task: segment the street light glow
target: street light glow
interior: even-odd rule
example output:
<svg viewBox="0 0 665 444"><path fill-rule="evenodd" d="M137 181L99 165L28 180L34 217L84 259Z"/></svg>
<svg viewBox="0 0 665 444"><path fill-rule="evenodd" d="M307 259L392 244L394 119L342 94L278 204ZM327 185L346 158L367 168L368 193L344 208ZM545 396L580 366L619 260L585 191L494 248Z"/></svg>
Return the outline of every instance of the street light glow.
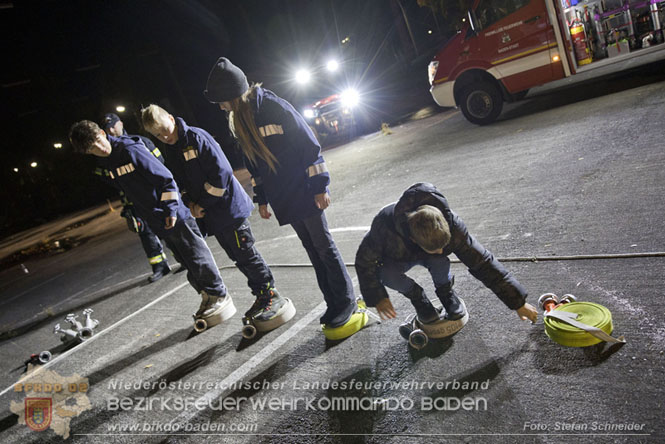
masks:
<svg viewBox="0 0 665 444"><path fill-rule="evenodd" d="M13 167L13 171L17 173L19 172L19 169L15 167L14 169Z"/></svg>
<svg viewBox="0 0 665 444"><path fill-rule="evenodd" d="M339 64L336 60L332 59L328 61L326 67L328 71L333 72L337 71L338 67L339 69Z"/></svg>
<svg viewBox="0 0 665 444"><path fill-rule="evenodd" d="M60 149L64 146L60 143L54 143L54 145L53 145L55 149Z"/></svg>
<svg viewBox="0 0 665 444"><path fill-rule="evenodd" d="M295 77L296 82L300 84L305 84L309 82L311 78L311 76L310 72L304 69L301 69L296 72Z"/></svg>
<svg viewBox="0 0 665 444"><path fill-rule="evenodd" d="M121 113L125 111L127 109L124 106L120 105L116 107L116 111Z"/></svg>
<svg viewBox="0 0 665 444"><path fill-rule="evenodd" d="M33 168L36 168L38 166L37 162L33 162L29 165Z"/></svg>

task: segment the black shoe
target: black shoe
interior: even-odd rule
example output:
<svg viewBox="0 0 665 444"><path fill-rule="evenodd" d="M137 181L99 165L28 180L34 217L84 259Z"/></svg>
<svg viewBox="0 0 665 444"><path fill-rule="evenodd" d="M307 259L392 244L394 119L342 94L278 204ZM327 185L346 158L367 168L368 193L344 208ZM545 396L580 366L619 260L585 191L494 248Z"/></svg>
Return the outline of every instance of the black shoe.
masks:
<svg viewBox="0 0 665 444"><path fill-rule="evenodd" d="M458 320L465 316L466 312L464 307L452 288L454 284L454 276L449 283L436 289L436 293L440 300L446 312L446 319L451 320Z"/></svg>
<svg viewBox="0 0 665 444"><path fill-rule="evenodd" d="M245 317L252 318L256 321L266 321L272 319L282 308L287 303L286 299L280 296L276 289L270 287L269 289L261 290L257 296L255 301L251 308L245 313Z"/></svg>
<svg viewBox="0 0 665 444"><path fill-rule="evenodd" d="M171 270L166 260L165 260L157 264L152 265L153 273L148 279L148 283L152 283L160 279L169 273Z"/></svg>
<svg viewBox="0 0 665 444"><path fill-rule="evenodd" d="M439 312L434 307L421 286L415 285L405 296L410 300L416 311L418 320L422 323L430 323L439 320Z"/></svg>
<svg viewBox="0 0 665 444"><path fill-rule="evenodd" d="M347 323L351 317L357 310L357 304L354 299L354 301L348 304L341 310L334 308L328 307L325 313L320 319L320 323L325 325L331 328L336 328L341 326Z"/></svg>

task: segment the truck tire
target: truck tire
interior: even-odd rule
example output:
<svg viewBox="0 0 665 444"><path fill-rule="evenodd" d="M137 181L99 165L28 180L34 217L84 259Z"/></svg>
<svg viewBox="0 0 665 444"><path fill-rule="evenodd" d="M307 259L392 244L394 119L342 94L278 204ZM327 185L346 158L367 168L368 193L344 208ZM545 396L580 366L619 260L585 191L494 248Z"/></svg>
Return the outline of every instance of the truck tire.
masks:
<svg viewBox="0 0 665 444"><path fill-rule="evenodd" d="M484 125L494 122L501 112L503 105L503 101L501 93L497 87L489 82L481 81L465 86L460 94L460 107L466 119L475 124Z"/></svg>

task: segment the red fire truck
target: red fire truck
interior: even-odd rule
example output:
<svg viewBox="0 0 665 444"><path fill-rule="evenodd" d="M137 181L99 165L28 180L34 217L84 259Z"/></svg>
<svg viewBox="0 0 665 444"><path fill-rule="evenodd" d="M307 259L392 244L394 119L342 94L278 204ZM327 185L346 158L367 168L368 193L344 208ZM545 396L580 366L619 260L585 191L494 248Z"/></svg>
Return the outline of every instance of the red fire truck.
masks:
<svg viewBox="0 0 665 444"><path fill-rule="evenodd" d="M467 120L480 125L491 123L500 115L504 101L514 101L523 98L530 88L583 72L599 65L638 55L641 49L663 43L663 15L665 0L587 0L583 2L574 0L475 0L465 19L461 31L448 41L431 62L428 71L432 97L439 106L459 106ZM651 50L665 51L664 44Z"/></svg>

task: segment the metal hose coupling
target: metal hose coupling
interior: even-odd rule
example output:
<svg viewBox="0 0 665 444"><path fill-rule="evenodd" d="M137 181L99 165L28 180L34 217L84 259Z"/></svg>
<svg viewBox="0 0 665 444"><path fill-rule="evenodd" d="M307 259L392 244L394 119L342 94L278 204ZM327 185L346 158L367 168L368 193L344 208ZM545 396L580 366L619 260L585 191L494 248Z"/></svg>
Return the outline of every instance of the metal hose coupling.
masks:
<svg viewBox="0 0 665 444"><path fill-rule="evenodd" d="M84 324L77 320L78 316L72 312L65 317L65 321L71 325L71 328L61 328L59 323L54 326L54 334L63 334L60 339L64 342L75 340L80 343L81 343L90 338L94 335L94 329L98 326L99 321L91 317L93 311L90 307L82 311L82 313L85 318Z"/></svg>

